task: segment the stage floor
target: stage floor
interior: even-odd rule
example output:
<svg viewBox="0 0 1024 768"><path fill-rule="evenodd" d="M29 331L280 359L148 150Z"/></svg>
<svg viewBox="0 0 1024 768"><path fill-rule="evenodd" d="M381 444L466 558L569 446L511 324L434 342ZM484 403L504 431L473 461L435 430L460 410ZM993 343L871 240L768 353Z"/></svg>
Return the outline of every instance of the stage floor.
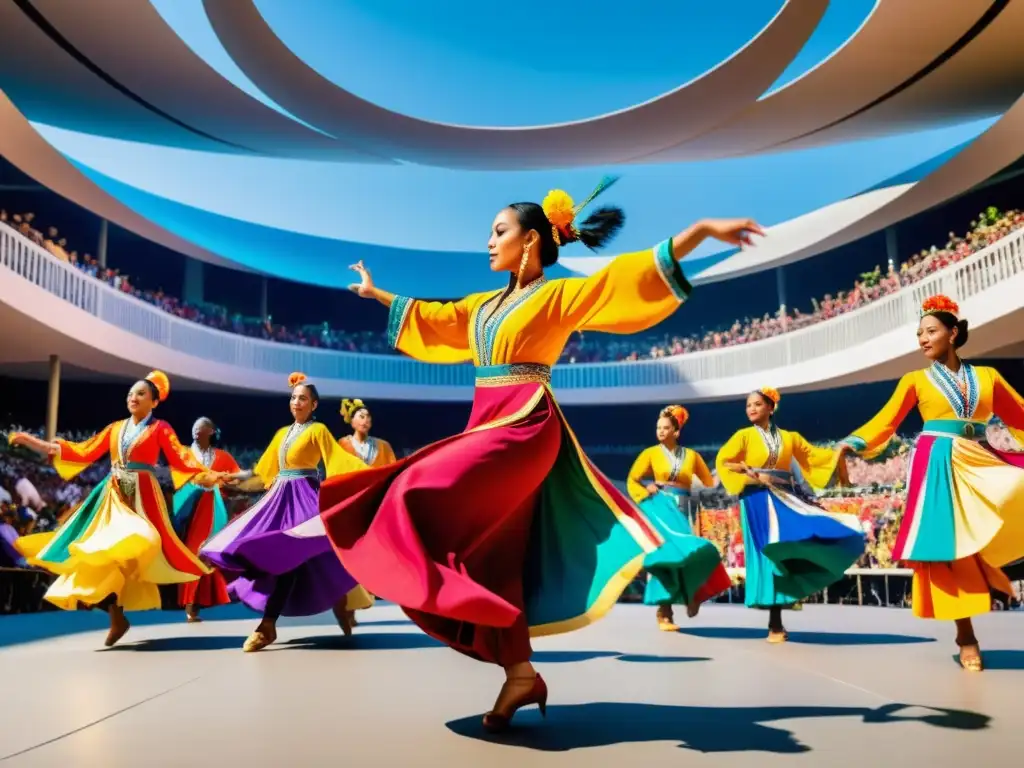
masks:
<svg viewBox="0 0 1024 768"><path fill-rule="evenodd" d="M731 766L862 766L869 764L952 766L1013 765L1024 747L1024 614L996 613L977 621L989 671L979 675L962 672L954 660L953 625L914 620L907 610L816 605L785 614L791 642L771 647L764 641L766 614L731 606L708 606L677 635L657 631L651 608L621 604L605 620L581 631L536 641L536 662L551 687L547 721L534 709L518 714L515 731L501 738L484 735L478 723L500 686L502 672L449 651L418 632L394 606L382 605L361 613L356 635L346 640L329 617L282 621L277 645L254 655L239 650L256 617L235 606L210 611L206 622L187 626L178 613L143 613L119 647L102 650L105 616L78 612L0 617L0 761L5 767L152 768L167 766L319 767L446 766L493 768L532 766Z"/></svg>

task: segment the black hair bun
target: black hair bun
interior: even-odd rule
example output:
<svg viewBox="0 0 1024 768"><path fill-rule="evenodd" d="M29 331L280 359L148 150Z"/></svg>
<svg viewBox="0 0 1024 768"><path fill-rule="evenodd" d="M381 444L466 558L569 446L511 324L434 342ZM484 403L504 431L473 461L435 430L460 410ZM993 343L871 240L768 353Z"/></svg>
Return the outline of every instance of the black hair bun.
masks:
<svg viewBox="0 0 1024 768"><path fill-rule="evenodd" d="M957 334L954 343L954 348L958 349L962 347L967 343L969 336L968 319L961 319L956 324Z"/></svg>

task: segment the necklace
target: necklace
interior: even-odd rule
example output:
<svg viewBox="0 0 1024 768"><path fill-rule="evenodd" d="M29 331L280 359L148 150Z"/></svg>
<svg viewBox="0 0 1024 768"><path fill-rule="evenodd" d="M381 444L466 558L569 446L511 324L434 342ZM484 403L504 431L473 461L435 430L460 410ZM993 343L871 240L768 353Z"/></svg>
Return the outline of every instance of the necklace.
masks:
<svg viewBox="0 0 1024 768"><path fill-rule="evenodd" d="M213 446L211 446L204 450L200 446L198 442L194 442L191 447L193 455L202 465L208 468L212 466L215 455L215 450Z"/></svg>

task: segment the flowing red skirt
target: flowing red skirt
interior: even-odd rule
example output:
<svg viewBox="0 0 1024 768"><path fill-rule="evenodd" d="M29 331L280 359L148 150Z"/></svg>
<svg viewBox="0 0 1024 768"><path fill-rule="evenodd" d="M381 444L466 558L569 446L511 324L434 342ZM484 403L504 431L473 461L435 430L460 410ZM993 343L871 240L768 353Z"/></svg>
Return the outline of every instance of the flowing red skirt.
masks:
<svg viewBox="0 0 1024 768"><path fill-rule="evenodd" d="M194 604L201 607L211 607L231 603L225 578L219 570L215 569L210 573L202 576L199 580L180 584L178 588L178 604L183 607ZM199 499L187 530L184 543L189 550L196 554L204 542L211 536L214 517L214 510L212 492L205 492Z"/></svg>
<svg viewBox="0 0 1024 768"><path fill-rule="evenodd" d="M541 571L548 575L542 591L560 600L560 584L553 583L552 575L579 583L593 575L583 572L597 556L584 549L575 572L559 574L559 567L574 570L554 556L554 570L530 565L531 530L538 508L565 510L576 499L571 488L554 501L546 497L554 492L544 485L569 437L562 417L548 391L535 384L478 388L467 429L388 466L329 479L320 487L321 514L327 533L347 570L370 592L400 605L423 631L473 658L506 666L530 659L530 634L524 604L524 583L536 592ZM621 528L607 504L593 505L598 493L586 479L569 478L581 484L581 508L589 504L609 527ZM602 491L621 508L619 514L643 515L602 477ZM626 534L628 547L642 553L641 546ZM552 545L564 549L564 539Z"/></svg>

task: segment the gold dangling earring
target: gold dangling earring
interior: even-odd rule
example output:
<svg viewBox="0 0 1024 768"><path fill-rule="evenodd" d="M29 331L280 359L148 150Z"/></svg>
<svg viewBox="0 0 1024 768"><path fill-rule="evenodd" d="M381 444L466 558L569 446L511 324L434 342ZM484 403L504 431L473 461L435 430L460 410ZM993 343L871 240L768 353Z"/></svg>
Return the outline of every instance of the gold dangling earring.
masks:
<svg viewBox="0 0 1024 768"><path fill-rule="evenodd" d="M527 268L530 254L530 246L528 245L524 247L524 248L517 276L517 283L516 287L518 288L522 286L523 277Z"/></svg>

